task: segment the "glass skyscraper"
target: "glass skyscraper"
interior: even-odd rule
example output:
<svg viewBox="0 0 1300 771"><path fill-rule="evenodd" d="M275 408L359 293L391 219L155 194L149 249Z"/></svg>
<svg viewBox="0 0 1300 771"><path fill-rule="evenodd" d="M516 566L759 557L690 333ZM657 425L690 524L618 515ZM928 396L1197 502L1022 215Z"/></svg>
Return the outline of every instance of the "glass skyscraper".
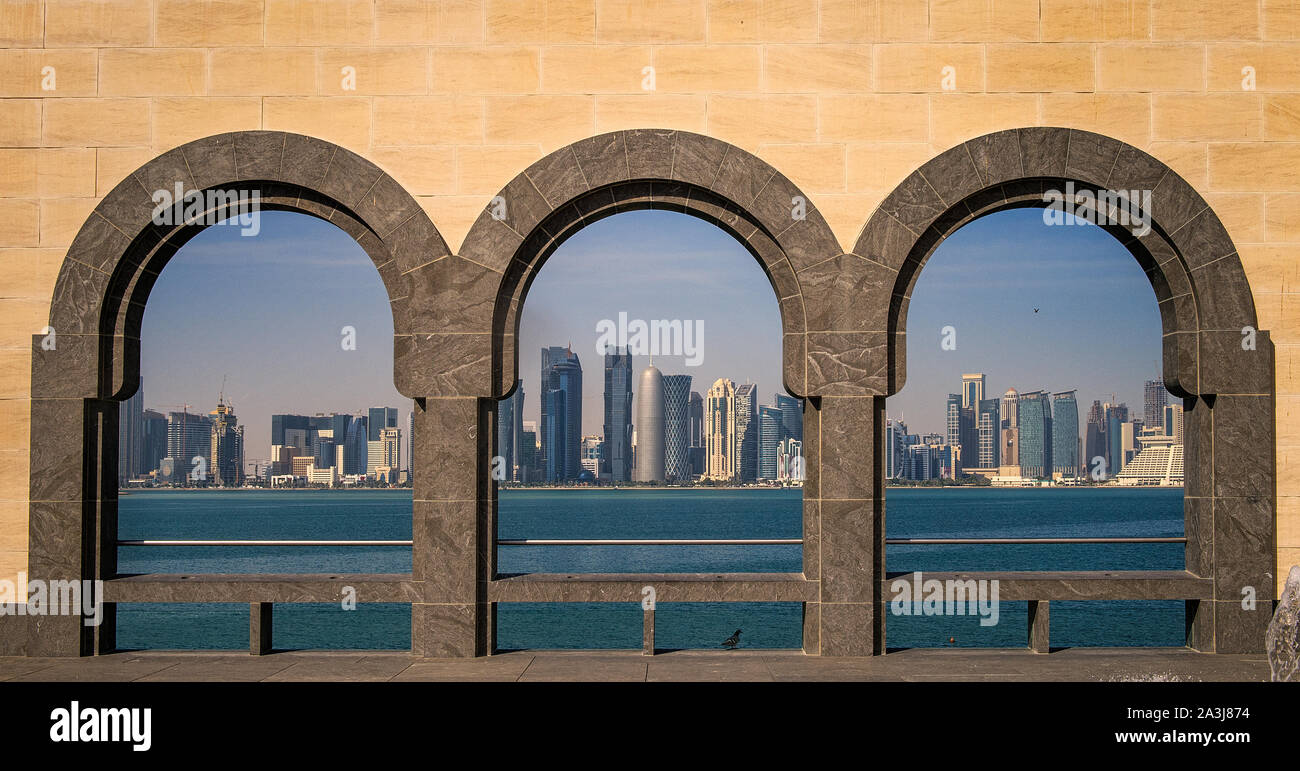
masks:
<svg viewBox="0 0 1300 771"><path fill-rule="evenodd" d="M1080 443L1078 412L1075 390L1053 394L1052 407L1052 468L1054 473L1066 478L1073 478L1079 476L1080 466L1079 449Z"/></svg>
<svg viewBox="0 0 1300 771"><path fill-rule="evenodd" d="M368 431L367 441L380 441L381 433L384 428L397 428L398 408L386 407L371 407L368 411L367 421Z"/></svg>
<svg viewBox="0 0 1300 771"><path fill-rule="evenodd" d="M784 435L783 412L778 407L760 406L758 410L758 458L757 479L776 479L778 474L778 449Z"/></svg>
<svg viewBox="0 0 1300 771"><path fill-rule="evenodd" d="M161 461L167 454L167 441L168 425L166 417L161 413L151 410L145 410L142 417L143 455L141 473L145 474L157 470Z"/></svg>
<svg viewBox="0 0 1300 771"><path fill-rule="evenodd" d="M777 393L775 397L775 405L782 413L782 421L785 438L791 438L802 442L803 432L802 400L785 394Z"/></svg>
<svg viewBox="0 0 1300 771"><path fill-rule="evenodd" d="M497 454L504 460L504 481L519 481L520 452L519 445L522 432L522 415L524 403L523 380L517 380L515 388L511 396L498 401Z"/></svg>
<svg viewBox="0 0 1300 771"><path fill-rule="evenodd" d="M758 452L758 411L757 386L753 384L746 384L735 387L735 415L737 446L737 469L740 482L752 481L757 478Z"/></svg>
<svg viewBox="0 0 1300 771"><path fill-rule="evenodd" d="M141 376L138 389L134 395L119 405L119 482L136 478L151 469L144 469L143 404L143 379Z"/></svg>
<svg viewBox="0 0 1300 771"><path fill-rule="evenodd" d="M193 460L198 455L206 459L210 459L212 422L207 416L184 412L170 412L168 418L167 456L173 460L172 466L178 482L186 480L195 467ZM205 470L210 479L211 468Z"/></svg>
<svg viewBox="0 0 1300 771"><path fill-rule="evenodd" d="M884 452L885 458L885 475L887 479L898 479L906 476L905 467L907 452L907 427L899 420L890 418L886 420Z"/></svg>
<svg viewBox="0 0 1300 771"><path fill-rule="evenodd" d="M664 467L666 479L671 482L689 480L691 474L689 448L690 444L691 375L665 375L663 379L664 409Z"/></svg>
<svg viewBox="0 0 1300 771"><path fill-rule="evenodd" d="M1053 466L1052 455L1053 444L1052 435L1052 414L1048 394L1041 392L1020 394L1018 406L1019 420L1019 457L1022 476L1028 478L1050 478Z"/></svg>
<svg viewBox="0 0 1300 771"><path fill-rule="evenodd" d="M1000 463L999 451L1001 444L1000 438L1001 432L1000 399L979 399L976 416L978 443L978 467L982 469L997 469Z"/></svg>
<svg viewBox="0 0 1300 771"><path fill-rule="evenodd" d="M541 446L545 454L543 461L545 479L548 483L566 480L565 453L567 394L564 389L552 389L546 393L544 426Z"/></svg>
<svg viewBox="0 0 1300 771"><path fill-rule="evenodd" d="M549 482L576 479L581 472L580 454L582 415L582 370L578 356L566 347L542 348L541 382L543 395L540 430L542 434L542 464ZM563 402L562 415L554 406ZM554 392L563 392L558 397Z"/></svg>
<svg viewBox="0 0 1300 771"><path fill-rule="evenodd" d="M630 480L632 453L631 441L633 422L632 356L622 347L604 355L604 440L605 448L601 458L601 477L617 482L626 482Z"/></svg>

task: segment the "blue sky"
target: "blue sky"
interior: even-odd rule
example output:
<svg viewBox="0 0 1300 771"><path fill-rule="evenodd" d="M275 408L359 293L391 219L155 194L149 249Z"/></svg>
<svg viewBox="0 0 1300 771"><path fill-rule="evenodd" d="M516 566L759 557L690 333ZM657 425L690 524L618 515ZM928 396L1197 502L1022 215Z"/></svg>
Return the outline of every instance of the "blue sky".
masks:
<svg viewBox="0 0 1300 771"><path fill-rule="evenodd" d="M146 407L165 410L187 402L206 412L215 404L222 380L246 432L248 459L269 457L269 416L274 413L356 412L371 406L398 406L403 428L410 405L392 386L392 321L382 283L365 253L337 227L303 215L267 212L257 237L241 237L238 227L217 226L202 232L174 256L152 291L144 319L142 364ZM988 396L1007 390L1079 389L1081 418L1093 399L1109 400L1111 392L1140 412L1143 382L1159 371L1160 326L1154 293L1134 259L1110 236L1094 226L1045 227L1039 209L1002 212L971 223L944 242L925 268L914 291L908 322L908 383L889 403L889 414L904 416L913 432L940 431L945 395L959 391L962 372L985 372ZM719 376L758 384L761 403L771 403L780 385L780 324L775 296L754 258L726 233L703 221L669 211L623 213L586 227L557 250L533 283L522 315L520 370L526 394L525 419L536 420L540 347L572 343L584 367L584 433L600 434L603 417L603 364L596 351L597 323L626 311L629 318L703 321L703 360L692 368L680 357L655 357L664 374L691 374L693 389L703 393ZM957 350L941 350L940 333L945 324L957 329ZM357 328L356 351L342 350L340 329ZM637 356L633 365L639 374L647 359Z"/></svg>

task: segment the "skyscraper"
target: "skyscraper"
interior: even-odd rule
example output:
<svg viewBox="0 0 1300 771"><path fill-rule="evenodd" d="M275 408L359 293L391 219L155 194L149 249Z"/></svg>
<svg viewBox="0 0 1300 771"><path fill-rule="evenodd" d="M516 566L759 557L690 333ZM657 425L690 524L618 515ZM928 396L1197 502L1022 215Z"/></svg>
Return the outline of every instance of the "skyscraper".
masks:
<svg viewBox="0 0 1300 771"><path fill-rule="evenodd" d="M964 467L977 467L979 460L979 437L976 419L977 400L974 406L965 406L966 393L961 394L949 394L945 407L946 445L959 447L958 456L960 460L954 463L954 474L960 476ZM971 394L983 392L982 374L979 381L963 382L964 392L969 387Z"/></svg>
<svg viewBox="0 0 1300 771"><path fill-rule="evenodd" d="M636 473L635 482L662 482L666 480L664 442L665 437L664 378L659 369L650 364L641 372L639 383L639 392L636 398L636 418L637 446L635 460Z"/></svg>
<svg viewBox="0 0 1300 771"><path fill-rule="evenodd" d="M172 459L177 481L185 481L190 473L195 470L194 457L204 457L205 476L210 478L211 469L206 467L210 460L212 422L207 416L185 412L170 412L168 419L167 457Z"/></svg>
<svg viewBox="0 0 1300 771"><path fill-rule="evenodd" d="M737 469L739 479L744 482L752 481L757 478L759 438L757 385L747 383L736 387L735 398L736 411L735 415L737 442Z"/></svg>
<svg viewBox="0 0 1300 771"><path fill-rule="evenodd" d="M774 402L777 409L781 410L784 436L802 442L803 430L802 400L785 394L777 393L774 397Z"/></svg>
<svg viewBox="0 0 1300 771"><path fill-rule="evenodd" d="M162 459L167 456L167 419L163 414L152 410L144 410L142 418L143 449L141 474L146 474L157 470Z"/></svg>
<svg viewBox="0 0 1300 771"><path fill-rule="evenodd" d="M347 467L357 467L363 462L351 456L348 444L349 428L354 416L337 413L319 413L308 419L313 430L311 438L311 448L317 470L323 470L330 467L335 467L340 475L346 472ZM392 427L396 427L396 410L392 408L371 408L368 423L376 419L383 421L389 418L387 410L391 410ZM342 467L340 467L339 449L343 449Z"/></svg>
<svg viewBox="0 0 1300 771"><path fill-rule="evenodd" d="M1001 433L1002 438L999 450L999 476L1021 477L1019 406L1020 397L1015 388L1009 388L1002 397L1000 415L1002 428Z"/></svg>
<svg viewBox="0 0 1300 771"><path fill-rule="evenodd" d="M583 436L581 448L581 463L584 472L589 474L592 480L601 478L601 470L602 460L605 444L600 436Z"/></svg>
<svg viewBox="0 0 1300 771"><path fill-rule="evenodd" d="M735 416L736 408L736 391L734 383L730 379L719 378L709 390L705 398L705 438L707 478L718 481L732 481L737 478L737 437Z"/></svg>
<svg viewBox="0 0 1300 771"><path fill-rule="evenodd" d="M782 410L776 407L760 406L758 410L758 456L757 479L777 479L778 467L777 459L779 446L783 438L784 431Z"/></svg>
<svg viewBox="0 0 1300 771"><path fill-rule="evenodd" d="M1048 392L1040 391L1020 395L1018 403L1019 423L1019 463L1021 470L1021 476L1031 478L1050 478L1053 470L1052 451L1053 447L1052 430L1052 414Z"/></svg>
<svg viewBox="0 0 1300 771"><path fill-rule="evenodd" d="M395 473L400 467L401 430L397 428L385 428L380 431L379 440L368 442L367 473L388 483L396 482Z"/></svg>
<svg viewBox="0 0 1300 771"><path fill-rule="evenodd" d="M905 470L907 447L906 437L907 433L907 426L899 419L887 418L886 422L884 451L885 459L885 475L887 479L897 479L906 477Z"/></svg>
<svg viewBox="0 0 1300 771"><path fill-rule="evenodd" d="M1157 427L1164 428L1164 408L1168 402L1169 392L1165 389L1162 377L1146 381L1144 385L1144 406L1143 425L1148 428Z"/></svg>
<svg viewBox="0 0 1300 771"><path fill-rule="evenodd" d="M985 377L984 373L962 374L962 392L961 407L973 410L977 410L980 402L984 399Z"/></svg>
<svg viewBox="0 0 1300 771"><path fill-rule="evenodd" d="M692 391L689 398L689 447L704 447L704 400L700 393Z"/></svg>
<svg viewBox="0 0 1300 771"><path fill-rule="evenodd" d="M631 446L633 415L632 357L625 348L617 348L612 352L606 352L604 358L604 436L605 448L601 461L601 477L606 477L614 482L625 482L630 480L632 455Z"/></svg>
<svg viewBox="0 0 1300 771"><path fill-rule="evenodd" d="M339 470L340 474L366 474L368 464L368 415L358 414L350 417L343 440L343 445L344 454L342 466Z"/></svg>
<svg viewBox="0 0 1300 771"><path fill-rule="evenodd" d="M231 407L220 398L217 407L210 413L211 425L209 450L210 480L211 484L229 486L240 485L243 481L243 427L237 425L238 421Z"/></svg>
<svg viewBox="0 0 1300 771"><path fill-rule="evenodd" d="M977 402L978 410L975 415L977 427L978 445L978 468L989 470L997 469L1000 463L999 454L1001 433L1000 400L996 399L982 399Z"/></svg>
<svg viewBox="0 0 1300 771"><path fill-rule="evenodd" d="M1107 403L1103 407L1106 424L1106 439L1107 443L1106 462L1106 471L1108 476L1114 476L1121 471L1125 462L1124 449L1124 434L1123 425L1128 422L1128 409L1125 403L1114 405Z"/></svg>
<svg viewBox="0 0 1300 771"><path fill-rule="evenodd" d="M552 389L547 391L543 404L546 411L543 422L544 427L539 448L543 456L541 460L543 476L547 482L557 482L566 480L565 460L567 456L565 445L567 430L567 409L568 401L566 392L562 389Z"/></svg>
<svg viewBox="0 0 1300 771"><path fill-rule="evenodd" d="M1099 468L1095 459L1101 458L1104 463L1108 454L1107 431L1107 425L1104 411L1100 400L1094 400L1088 415L1084 440L1084 457L1080 460L1090 475L1094 468ZM1107 468L1106 475L1111 474Z"/></svg>
<svg viewBox="0 0 1300 771"><path fill-rule="evenodd" d="M692 376L688 375L668 375L663 377L664 401L664 471L666 480L679 482L689 480L691 474L689 448L689 419Z"/></svg>
<svg viewBox="0 0 1300 771"><path fill-rule="evenodd" d="M1052 405L1052 470L1054 475L1059 475L1064 478L1075 478L1080 474L1079 441L1079 429L1076 390L1053 394Z"/></svg>
<svg viewBox="0 0 1300 771"><path fill-rule="evenodd" d="M802 456L802 441L791 438L786 438L779 443L777 451L777 479L783 481L803 481L807 475Z"/></svg>
<svg viewBox="0 0 1300 771"><path fill-rule="evenodd" d="M959 444L961 440L961 402L962 396L958 394L949 394L945 404L945 433L948 444Z"/></svg>
<svg viewBox="0 0 1300 771"><path fill-rule="evenodd" d="M524 483L534 482L537 478L537 458L538 454L537 443L537 428L535 422L527 421L521 433L520 450L520 481Z"/></svg>
<svg viewBox="0 0 1300 771"><path fill-rule="evenodd" d="M382 430L386 428L397 428L398 411L395 407L371 407L368 411L367 421L368 433L367 441L376 441L380 439Z"/></svg>
<svg viewBox="0 0 1300 771"><path fill-rule="evenodd" d="M707 466L704 435L705 436L704 401L700 393L692 391L690 395L689 409L689 436L688 457L692 476L704 477L707 473Z"/></svg>
<svg viewBox="0 0 1300 771"><path fill-rule="evenodd" d="M286 441L286 431L295 429L304 431L310 429L310 418L302 415L275 414L271 415L271 445L278 445L292 444Z"/></svg>
<svg viewBox="0 0 1300 771"><path fill-rule="evenodd" d="M1184 445L1184 421L1183 404L1167 404L1163 410L1163 423L1165 434L1173 438L1174 444Z"/></svg>
<svg viewBox="0 0 1300 771"><path fill-rule="evenodd" d="M141 377L139 387L133 396L121 403L118 416L119 424L119 482L140 477L144 472L143 411L143 377Z"/></svg>
<svg viewBox="0 0 1300 771"><path fill-rule="evenodd" d="M497 453L503 460L504 481L518 481L518 474L520 450L519 443L522 430L522 416L524 401L523 381L519 379L510 397L498 401L497 432Z"/></svg>
<svg viewBox="0 0 1300 771"><path fill-rule="evenodd" d="M582 415L582 368L578 357L569 347L542 348L542 389L545 397L541 403L542 463L547 472L547 481L561 481L577 478L581 471L580 454ZM557 397L563 401L563 415L556 414ZM553 396L553 392L562 392L560 397Z"/></svg>

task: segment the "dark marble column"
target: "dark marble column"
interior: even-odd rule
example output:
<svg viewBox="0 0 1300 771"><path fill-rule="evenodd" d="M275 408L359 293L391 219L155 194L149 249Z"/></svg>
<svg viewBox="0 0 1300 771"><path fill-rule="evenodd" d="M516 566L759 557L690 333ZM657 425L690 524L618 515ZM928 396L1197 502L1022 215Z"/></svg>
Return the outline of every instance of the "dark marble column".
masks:
<svg viewBox="0 0 1300 771"><path fill-rule="evenodd" d="M101 417L88 401L78 398L32 399L31 423L33 436L41 435L45 440L32 443L29 521L29 550L28 579L44 581L93 579L96 575L96 557L100 551L96 539L96 515L100 506ZM27 653L34 656L68 656L89 655L94 652L95 629L84 625L78 615L41 615L28 617ZM116 431L115 412L111 423Z"/></svg>
<svg viewBox="0 0 1300 771"><path fill-rule="evenodd" d="M491 483L489 476L493 413L486 399L451 397L415 401L414 453L413 580L422 583L422 601L412 604L412 651L417 655L433 657L469 657L489 654L491 638L490 610L486 602L486 583L489 578Z"/></svg>
<svg viewBox="0 0 1300 771"><path fill-rule="evenodd" d="M1271 616L1276 586L1275 485L1274 399L1271 394L1217 396L1212 410L1214 471L1213 486L1214 600L1212 606L1214 652L1220 653L1254 653L1263 651L1266 629Z"/></svg>
<svg viewBox="0 0 1300 771"><path fill-rule="evenodd" d="M816 400L815 434L810 434L805 424L805 441L816 443L815 472L810 472L812 487L804 493L818 507L820 530L818 542L820 590L818 607L810 611L817 614L819 650L823 656L866 656L880 651L882 615L876 586L883 575L883 518L876 475L876 428L881 399L870 396L825 397Z"/></svg>

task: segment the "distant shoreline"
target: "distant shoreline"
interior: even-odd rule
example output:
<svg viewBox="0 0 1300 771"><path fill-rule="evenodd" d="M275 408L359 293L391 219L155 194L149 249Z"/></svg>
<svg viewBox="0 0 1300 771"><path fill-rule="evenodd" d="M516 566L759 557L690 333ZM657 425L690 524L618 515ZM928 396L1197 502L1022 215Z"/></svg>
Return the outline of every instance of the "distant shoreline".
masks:
<svg viewBox="0 0 1300 771"><path fill-rule="evenodd" d="M157 487L153 488L119 488L118 495L146 492L206 493L252 492L393 492L412 491L410 487L385 488L363 487L341 487L333 488L319 487L187 488ZM1109 485L1013 486L959 485L931 486L923 485L886 485L885 490L994 490L1003 491L1050 490L1182 490L1185 486L1127 486ZM534 487L501 487L498 492L513 491L568 491L572 492L601 491L703 491L714 490L737 491L763 491L802 490L798 487L745 486L703 486L673 487L538 486Z"/></svg>

